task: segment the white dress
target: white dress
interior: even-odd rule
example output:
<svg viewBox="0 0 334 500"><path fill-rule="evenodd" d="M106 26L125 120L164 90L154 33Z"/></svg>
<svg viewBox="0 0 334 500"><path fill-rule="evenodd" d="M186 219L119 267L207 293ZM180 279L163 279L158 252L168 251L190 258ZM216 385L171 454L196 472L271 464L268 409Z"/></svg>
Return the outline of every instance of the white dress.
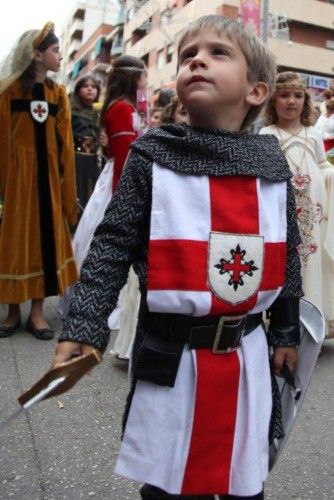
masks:
<svg viewBox="0 0 334 500"><path fill-rule="evenodd" d="M96 228L103 218L106 209L112 198L112 191L111 191L113 172L113 160L107 162L97 181L93 192L85 208L75 233L72 244L78 270L79 271L84 260L87 254ZM129 359L131 352L136 329L140 299L139 284L137 276L131 267L129 274L127 283L123 288L120 294L117 306L108 318L109 329L118 331L115 343L111 352L114 355L122 359ZM64 296L60 298L58 310L62 317L66 317L70 303L73 294L74 286L66 289Z"/></svg>
<svg viewBox="0 0 334 500"><path fill-rule="evenodd" d="M114 311L109 318L108 323L111 330L119 330L114 344L110 352L111 354L119 359L129 360L131 356L132 348L135 336L138 318L138 314L140 303L139 281L137 276L132 267L130 267L127 283L121 291L119 298L118 309L119 313L117 317L118 325L116 327L114 320Z"/></svg>
<svg viewBox="0 0 334 500"><path fill-rule="evenodd" d="M334 115L329 116L325 115L321 115L317 121L315 125L315 128L317 132L324 140L333 139L334 139Z"/></svg>
<svg viewBox="0 0 334 500"><path fill-rule="evenodd" d="M318 307L324 314L326 319L334 324L334 168L326 160L323 143L314 127L302 127L297 134L291 134L275 125L271 125L261 129L259 134L272 134L276 136L286 157L293 175L292 182L295 192L298 223L301 235L302 242L299 248L302 266L303 290L306 298Z"/></svg>

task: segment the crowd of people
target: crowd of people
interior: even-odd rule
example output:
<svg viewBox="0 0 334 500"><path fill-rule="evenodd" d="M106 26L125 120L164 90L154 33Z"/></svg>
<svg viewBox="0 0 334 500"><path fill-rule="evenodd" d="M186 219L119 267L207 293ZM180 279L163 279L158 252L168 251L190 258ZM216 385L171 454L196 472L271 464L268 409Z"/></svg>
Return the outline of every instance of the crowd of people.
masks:
<svg viewBox="0 0 334 500"><path fill-rule="evenodd" d="M21 326L20 303L32 300L26 330L44 341L54 336L43 314L44 298L71 290L68 306L63 308L64 324L55 356L55 364L95 349L106 351L111 329L120 330L111 354L132 361L132 385L127 404L124 434L116 472L145 484L141 490L142 499L201 498L261 499L267 474L270 439L282 437L279 405L273 374L280 375L283 365L295 371L299 338L299 299L303 296L318 307L326 319L328 337L334 334L334 153L334 95L326 95L325 110L314 127L314 108L302 78L295 72L278 73L269 49L236 21L221 16L204 16L187 27L179 42L177 90L163 89L148 108L139 108L137 98L149 85L146 64L140 59L126 54L114 60L101 109L97 112L101 84L91 75L80 78L69 101L63 86L52 82L47 71L58 71L62 57L53 24L23 33L13 51L0 66L0 112L4 129L0 137L0 193L3 207L0 236L0 301L8 306L8 315L0 327L0 337L12 336ZM84 215L96 193L97 180L108 168L108 206L91 233L91 245L81 268L72 241L85 219ZM262 110L265 125L257 135L247 131ZM266 332L262 320L263 311L269 311L270 322ZM269 359L268 344L274 352Z"/></svg>

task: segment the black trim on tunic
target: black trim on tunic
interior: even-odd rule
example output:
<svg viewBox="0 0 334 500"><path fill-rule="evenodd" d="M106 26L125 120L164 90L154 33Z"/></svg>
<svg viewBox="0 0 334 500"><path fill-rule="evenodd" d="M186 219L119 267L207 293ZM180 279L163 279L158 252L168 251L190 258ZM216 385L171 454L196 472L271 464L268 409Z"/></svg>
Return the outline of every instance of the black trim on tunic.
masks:
<svg viewBox="0 0 334 500"><path fill-rule="evenodd" d="M26 111L30 112L30 102L32 101L21 99L12 99L10 105L11 103L11 112L21 112ZM58 111L58 105L53 103L48 102L49 114L50 115L54 117L55 117Z"/></svg>
<svg viewBox="0 0 334 500"><path fill-rule="evenodd" d="M51 194L49 177L48 156L46 133L46 121L41 123L33 119L30 113L30 100L16 99L11 100L11 111L14 112L28 111L33 122L35 135L36 152L37 162L37 178L39 207L41 251L44 276L44 293L45 297L59 294L57 274L54 229ZM44 88L42 83L36 83L32 91L33 100L45 101ZM56 116L58 106L52 103L48 103L50 116Z"/></svg>

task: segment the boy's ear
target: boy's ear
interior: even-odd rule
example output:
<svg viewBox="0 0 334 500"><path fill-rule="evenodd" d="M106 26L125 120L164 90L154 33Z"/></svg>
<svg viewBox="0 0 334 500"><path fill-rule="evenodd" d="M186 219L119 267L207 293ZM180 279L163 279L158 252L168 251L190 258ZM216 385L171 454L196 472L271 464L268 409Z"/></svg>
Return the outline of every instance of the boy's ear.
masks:
<svg viewBox="0 0 334 500"><path fill-rule="evenodd" d="M252 84L249 92L246 97L246 103L249 105L254 106L258 106L264 103L268 97L269 95L269 88L267 84L263 82L257 82Z"/></svg>

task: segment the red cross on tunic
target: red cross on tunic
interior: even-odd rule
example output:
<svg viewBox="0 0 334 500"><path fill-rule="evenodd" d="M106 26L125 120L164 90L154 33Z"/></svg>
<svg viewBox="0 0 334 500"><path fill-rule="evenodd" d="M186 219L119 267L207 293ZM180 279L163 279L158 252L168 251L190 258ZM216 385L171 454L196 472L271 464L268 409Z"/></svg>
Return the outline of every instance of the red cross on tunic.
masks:
<svg viewBox="0 0 334 500"><path fill-rule="evenodd" d="M35 113L41 118L46 112L46 109L40 104L38 104L37 107L34 108L33 111Z"/></svg>
<svg viewBox="0 0 334 500"><path fill-rule="evenodd" d="M221 268L223 271L232 272L233 282L238 284L241 276L241 273L247 273L252 270L251 269L252 266L250 264L242 262L244 252L236 252L233 254L233 258L234 259L229 262L222 262L221 264Z"/></svg>
<svg viewBox="0 0 334 500"><path fill-rule="evenodd" d="M148 286L149 291L174 290L204 292L210 291L207 274L208 258L208 241L191 239L150 239ZM212 177L210 181L211 215L211 231L246 234L259 234L259 223L256 184L256 180L252 178L227 178ZM265 242L264 260L261 290L272 290L284 283L285 269L285 256L286 246L285 242ZM210 314L240 314L254 307L258 296L254 295L245 302L232 306L219 299L212 293L212 305ZM248 264L242 261L243 254L240 248L241 254L236 260L234 256L235 273L250 271L239 267ZM235 255L238 249L234 249ZM231 265L234 263L226 261ZM248 265L253 265L252 261Z"/></svg>

